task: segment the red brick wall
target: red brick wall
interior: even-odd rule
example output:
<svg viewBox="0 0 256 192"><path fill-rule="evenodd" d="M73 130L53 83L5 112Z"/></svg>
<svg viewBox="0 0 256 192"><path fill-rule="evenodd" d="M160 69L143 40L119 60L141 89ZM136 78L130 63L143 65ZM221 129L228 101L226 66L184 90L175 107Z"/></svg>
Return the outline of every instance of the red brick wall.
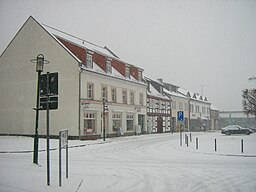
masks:
<svg viewBox="0 0 256 192"><path fill-rule="evenodd" d="M138 68L137 68L133 66L132 66L130 70L131 75L137 80L138 80Z"/></svg>
<svg viewBox="0 0 256 192"><path fill-rule="evenodd" d="M105 71L106 71L106 57L95 52L94 53L92 57L93 61L100 67Z"/></svg>
<svg viewBox="0 0 256 192"><path fill-rule="evenodd" d="M69 42L57 37L59 41L71 51L75 56L81 60L84 65L86 62L86 50L83 48Z"/></svg>
<svg viewBox="0 0 256 192"><path fill-rule="evenodd" d="M120 73L124 76L125 76L125 64L117 60L113 59L111 62L113 67Z"/></svg>

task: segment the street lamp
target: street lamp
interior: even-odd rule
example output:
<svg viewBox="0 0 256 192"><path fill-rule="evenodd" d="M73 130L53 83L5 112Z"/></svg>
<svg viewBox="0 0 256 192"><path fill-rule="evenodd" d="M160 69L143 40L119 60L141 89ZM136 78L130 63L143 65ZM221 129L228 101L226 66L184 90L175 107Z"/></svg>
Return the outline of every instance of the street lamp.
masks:
<svg viewBox="0 0 256 192"><path fill-rule="evenodd" d="M106 113L108 110L108 104L107 99L103 98L103 141L105 141L106 133L106 127L105 122L106 124L105 120L106 116L105 118Z"/></svg>
<svg viewBox="0 0 256 192"><path fill-rule="evenodd" d="M37 95L36 104L36 108L34 108L36 111L36 122L35 127L34 144L33 162L33 163L38 164L38 128L39 112L40 108L39 104L40 94L40 80L41 72L43 72L43 68L44 64L48 64L50 62L44 59L44 54L39 54L36 58L31 60L32 63L36 63L36 72L38 73L37 88Z"/></svg>

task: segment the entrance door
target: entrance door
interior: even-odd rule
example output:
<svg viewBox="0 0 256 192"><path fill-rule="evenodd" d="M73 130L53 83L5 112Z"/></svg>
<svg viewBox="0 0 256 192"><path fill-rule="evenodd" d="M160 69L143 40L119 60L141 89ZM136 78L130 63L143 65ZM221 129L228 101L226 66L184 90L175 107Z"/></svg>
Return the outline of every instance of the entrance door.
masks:
<svg viewBox="0 0 256 192"><path fill-rule="evenodd" d="M141 133L144 133L145 131L144 126L144 122L145 116L144 115L140 115L139 113L138 118L138 125L140 125L141 129Z"/></svg>
<svg viewBox="0 0 256 192"><path fill-rule="evenodd" d="M158 116L157 121L157 131L158 133L162 133L163 131L163 118L160 116Z"/></svg>

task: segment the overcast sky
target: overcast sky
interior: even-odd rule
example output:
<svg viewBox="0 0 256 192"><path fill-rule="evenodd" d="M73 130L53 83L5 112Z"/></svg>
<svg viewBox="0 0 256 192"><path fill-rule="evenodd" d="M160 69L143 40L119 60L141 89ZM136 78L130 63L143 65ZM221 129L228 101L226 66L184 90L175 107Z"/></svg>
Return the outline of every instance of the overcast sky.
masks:
<svg viewBox="0 0 256 192"><path fill-rule="evenodd" d="M245 88L255 87L256 83L247 81L249 77L256 75L256 0L163 0L159 1L147 0L65 0L45 0L41 1L31 0L0 0L0 54L4 50L26 20L31 15L40 22L54 27L100 45L108 47L123 60L140 67L144 69L144 74L153 79L162 78L166 82L175 84L194 92L203 93L217 107L221 110L242 110L241 91Z"/></svg>

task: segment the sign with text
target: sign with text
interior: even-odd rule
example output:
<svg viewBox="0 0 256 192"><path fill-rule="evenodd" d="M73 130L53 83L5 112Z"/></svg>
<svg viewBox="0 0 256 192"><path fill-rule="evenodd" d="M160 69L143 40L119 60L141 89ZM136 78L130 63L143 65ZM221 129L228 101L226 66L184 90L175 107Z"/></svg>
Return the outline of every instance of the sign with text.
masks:
<svg viewBox="0 0 256 192"><path fill-rule="evenodd" d="M65 130L60 130L59 133L59 186L63 185L62 184L62 163L61 165L62 159L62 154L61 152L62 148L66 148L66 178L68 178L68 131L67 129Z"/></svg>
<svg viewBox="0 0 256 192"><path fill-rule="evenodd" d="M68 145L68 130L62 130L59 132L61 148L66 147L64 146Z"/></svg>

